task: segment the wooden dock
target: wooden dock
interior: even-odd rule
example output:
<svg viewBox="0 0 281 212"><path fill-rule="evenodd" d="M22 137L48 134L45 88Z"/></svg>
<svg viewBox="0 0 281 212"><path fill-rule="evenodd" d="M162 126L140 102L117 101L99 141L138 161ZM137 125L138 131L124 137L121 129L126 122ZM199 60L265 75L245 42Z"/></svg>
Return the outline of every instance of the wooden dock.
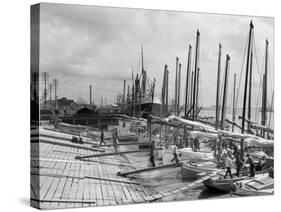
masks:
<svg viewBox="0 0 281 212"><path fill-rule="evenodd" d="M166 172L170 172L174 174L180 171L177 164L162 165L158 163L159 168L151 168L147 166L149 160L149 156L148 152L137 152L138 146L121 146L119 151L132 151L136 150L136 154L109 154L115 149L107 147L106 151L109 155L105 157L82 157L85 156L101 154L99 150L95 151L91 144L72 144L69 140L72 135L60 132L43 130L38 134L32 136L31 149L32 147L31 168L31 201L35 204L39 204L40 208L47 209L100 206L139 203L161 201L165 198L185 192L192 189L202 182L203 179L197 182L174 182L168 187L165 186L161 189L155 189L149 184L149 180L142 177L141 172L147 172L155 173L158 175L166 176ZM173 175L170 181L175 181ZM75 159L78 155L81 159ZM39 139L45 140L42 143ZM39 143L39 149L37 148ZM46 134L47 136L41 135ZM131 175L128 177L124 176Z"/></svg>

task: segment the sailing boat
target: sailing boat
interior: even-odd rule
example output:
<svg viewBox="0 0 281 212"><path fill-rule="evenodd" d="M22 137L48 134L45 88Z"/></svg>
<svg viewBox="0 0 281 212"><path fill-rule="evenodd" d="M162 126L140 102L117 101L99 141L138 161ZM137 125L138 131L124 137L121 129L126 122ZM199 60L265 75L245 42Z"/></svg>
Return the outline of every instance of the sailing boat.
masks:
<svg viewBox="0 0 281 212"><path fill-rule="evenodd" d="M127 105L125 106L125 110L127 114L128 115L140 118L147 118L148 115L152 115L159 116L161 104L160 100L154 96L155 90L155 85L156 81L154 78L151 83L151 81L148 76L147 72L144 68L143 52L143 48L141 48L141 64L142 66L140 75L137 74L136 78L132 77L132 88L133 88L131 93L127 95Z"/></svg>

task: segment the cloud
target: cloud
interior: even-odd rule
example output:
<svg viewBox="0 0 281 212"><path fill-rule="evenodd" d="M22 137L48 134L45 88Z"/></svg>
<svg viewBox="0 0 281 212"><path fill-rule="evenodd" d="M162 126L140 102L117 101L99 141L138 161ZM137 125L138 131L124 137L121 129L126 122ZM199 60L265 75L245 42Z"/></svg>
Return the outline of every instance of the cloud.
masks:
<svg viewBox="0 0 281 212"><path fill-rule="evenodd" d="M201 104L206 105L215 104L218 44L221 42L223 46L222 71L224 71L225 56L226 52L231 56L229 82L232 82L234 72L239 76L243 60L243 54L247 40L250 19L255 23L255 39L257 59L261 70L264 51L265 37L270 40L270 63L273 69L273 18L209 14L150 10L116 8L42 3L41 7L40 44L40 70L50 72L50 77L59 79L59 96L64 96L76 99L81 96L88 100L89 84L94 84L94 94L97 102L103 95L112 101L116 100L116 95L122 91L124 79L130 84L132 66L135 73L140 72L140 45L144 44L144 52L145 68L150 78L156 78L156 95L160 95L162 84L164 65L167 64L170 71L169 95L172 99L174 92L175 68L175 57L179 57L182 64L182 77L181 81L182 89L182 103L183 101L188 47L190 43L193 47L193 53L194 57L196 29L200 29L200 96ZM259 87L259 78L257 67L254 67L254 86ZM231 97L232 84L231 83L228 90ZM270 70L272 77L274 70ZM194 69L194 60L191 67ZM259 91L254 91L255 96ZM243 86L241 81L241 91Z"/></svg>

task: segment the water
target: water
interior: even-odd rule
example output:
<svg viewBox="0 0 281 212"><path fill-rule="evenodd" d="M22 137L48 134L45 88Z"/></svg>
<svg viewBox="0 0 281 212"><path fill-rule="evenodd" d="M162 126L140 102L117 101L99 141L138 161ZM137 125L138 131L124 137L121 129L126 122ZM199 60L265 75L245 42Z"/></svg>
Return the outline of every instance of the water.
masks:
<svg viewBox="0 0 281 212"><path fill-rule="evenodd" d="M252 108L251 111L251 120L256 123L259 124L261 123L261 115L260 108ZM214 121L215 119L215 109L211 109L207 108L208 109L202 109L200 112L200 116L203 117L214 117ZM269 112L268 110L267 115L267 125L270 127L274 128L274 112ZM242 108L238 108L236 112L236 123L240 125L240 126L242 125L241 121L242 120L237 118L240 116L242 116L242 112L243 112ZM226 119L228 119L232 121L232 109L229 109L229 107L226 111ZM246 111L246 118L247 116L247 109Z"/></svg>

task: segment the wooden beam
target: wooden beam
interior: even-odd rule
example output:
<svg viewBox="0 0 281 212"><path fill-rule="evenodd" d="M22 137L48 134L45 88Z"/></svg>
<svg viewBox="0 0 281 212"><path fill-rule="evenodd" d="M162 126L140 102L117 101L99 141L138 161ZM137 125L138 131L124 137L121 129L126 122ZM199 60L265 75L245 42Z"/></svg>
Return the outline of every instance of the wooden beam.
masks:
<svg viewBox="0 0 281 212"><path fill-rule="evenodd" d="M136 145L140 145L151 144L148 142L126 142L122 143L119 143L118 146L123 146ZM113 144L106 144L101 146L97 144L94 144L93 147L110 147L115 145Z"/></svg>
<svg viewBox="0 0 281 212"><path fill-rule="evenodd" d="M50 202L61 203L79 203L92 204L96 204L96 201L90 200L78 200L62 199L40 199L32 198L29 200L33 201L42 202L47 202L52 203Z"/></svg>
<svg viewBox="0 0 281 212"><path fill-rule="evenodd" d="M93 158L95 157L110 156L118 155L129 154L143 152L148 152L148 150L144 149L140 149L142 150L125 151L121 152L113 152L101 154L88 155L84 156L76 156L75 159ZM160 150L160 148L156 148L156 150Z"/></svg>
<svg viewBox="0 0 281 212"><path fill-rule="evenodd" d="M172 163L174 164L169 164L156 167L152 167L140 169L135 170L126 172L118 172L117 175L125 177L126 176L132 174L148 171L159 170L159 169L170 168L177 167L181 166L182 163Z"/></svg>
<svg viewBox="0 0 281 212"><path fill-rule="evenodd" d="M36 143L37 142L50 144L55 145L63 146L73 148L88 150L98 152L105 152L105 150L100 149L96 148L88 147L82 145L69 143L64 143L56 141L41 139L37 138L33 140L31 140L32 143Z"/></svg>
<svg viewBox="0 0 281 212"><path fill-rule="evenodd" d="M91 176L85 176L85 178L97 180L100 180L114 182L121 183L130 184L137 185L141 185L140 183L127 181L121 180L112 179L108 178L95 177Z"/></svg>

